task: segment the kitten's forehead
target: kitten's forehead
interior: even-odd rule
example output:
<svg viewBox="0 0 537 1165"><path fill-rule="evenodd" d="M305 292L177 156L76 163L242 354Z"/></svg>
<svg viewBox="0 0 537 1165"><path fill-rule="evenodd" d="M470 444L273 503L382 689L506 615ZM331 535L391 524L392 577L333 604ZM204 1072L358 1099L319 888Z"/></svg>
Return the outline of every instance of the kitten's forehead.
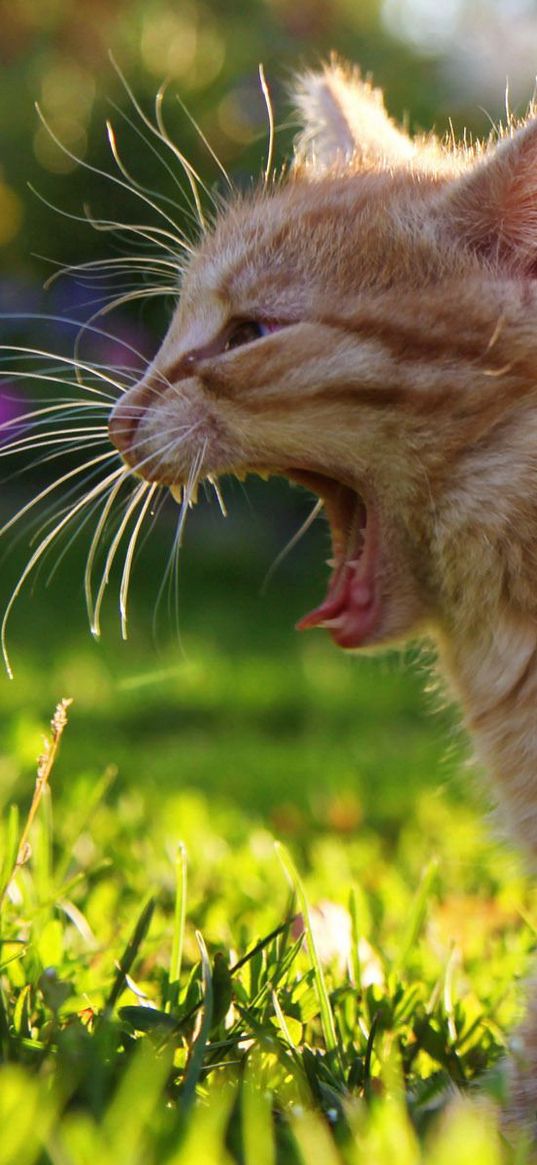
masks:
<svg viewBox="0 0 537 1165"><path fill-rule="evenodd" d="M204 238L192 262L184 284L184 312L189 315L189 304L199 312L201 300L212 303L214 310L250 310L259 305L274 310L299 312L311 306L319 295L333 285L334 294L393 280L392 262L395 272L401 265L397 239L411 227L415 245L419 220L426 221L429 203L437 188L437 183L406 174L402 177L385 172L343 176L312 182L292 179L278 187L261 191L231 203L221 215L212 232Z"/></svg>
<svg viewBox="0 0 537 1165"><path fill-rule="evenodd" d="M181 311L184 323L194 314L199 318L200 311L213 319L231 313L254 311L259 306L284 309L286 300L297 305L297 286L304 267L304 256L300 241L304 232L304 216L290 216L289 205L279 193L272 196L262 193L247 200L242 199L228 206L215 225L214 230L203 239L189 266L183 283ZM302 250L302 262L297 261Z"/></svg>
<svg viewBox="0 0 537 1165"><path fill-rule="evenodd" d="M231 299L270 267L273 272L288 258L298 239L304 232L306 207L302 206L298 214L289 204L289 194L279 190L270 194L263 191L248 198L241 198L230 204L218 219L212 232L205 237L191 266L185 288L197 292L204 291L217 297L222 302Z"/></svg>

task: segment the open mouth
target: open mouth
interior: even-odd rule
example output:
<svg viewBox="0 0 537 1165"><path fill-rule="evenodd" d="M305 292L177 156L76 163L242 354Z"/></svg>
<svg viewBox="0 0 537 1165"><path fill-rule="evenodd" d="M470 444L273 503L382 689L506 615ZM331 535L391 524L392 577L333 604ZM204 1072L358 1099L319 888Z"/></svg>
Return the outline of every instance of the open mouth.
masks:
<svg viewBox="0 0 537 1165"><path fill-rule="evenodd" d="M373 641L381 613L379 586L379 523L375 506L349 485L321 473L304 468L286 467L277 470L250 467L244 471L235 470L235 475L243 479L248 472L255 472L266 478L272 475L284 476L292 482L302 486L320 498L330 527L332 546L331 572L326 595L320 605L302 617L296 625L300 631L318 627L327 629L336 643L343 648L356 648ZM170 485L170 492L179 504L185 497L182 485ZM189 504L197 493L196 489L188 495Z"/></svg>
<svg viewBox="0 0 537 1165"><path fill-rule="evenodd" d="M359 647L371 640L380 616L380 598L378 588L378 568L379 542L378 519L374 505L351 487L325 475L300 469L288 468L284 472L290 480L305 487L320 497L329 523L332 543L332 570L326 595L321 604L302 618L296 626L300 630L321 627L327 629L336 643L345 648Z"/></svg>

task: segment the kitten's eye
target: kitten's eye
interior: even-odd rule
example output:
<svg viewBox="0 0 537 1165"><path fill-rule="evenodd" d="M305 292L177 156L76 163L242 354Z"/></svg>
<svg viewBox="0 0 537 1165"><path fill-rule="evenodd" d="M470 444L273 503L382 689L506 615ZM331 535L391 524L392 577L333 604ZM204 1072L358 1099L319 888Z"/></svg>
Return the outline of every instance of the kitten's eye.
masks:
<svg viewBox="0 0 537 1165"><path fill-rule="evenodd" d="M276 330L268 325L255 320L245 320L235 324L229 334L226 342L224 348L226 352L255 341L268 335L271 331Z"/></svg>

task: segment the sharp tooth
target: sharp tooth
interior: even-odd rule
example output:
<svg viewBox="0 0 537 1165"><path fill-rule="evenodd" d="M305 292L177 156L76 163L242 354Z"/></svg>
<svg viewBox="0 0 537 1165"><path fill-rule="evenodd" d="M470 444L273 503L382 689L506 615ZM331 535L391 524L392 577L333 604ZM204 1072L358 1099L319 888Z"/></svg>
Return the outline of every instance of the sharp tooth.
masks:
<svg viewBox="0 0 537 1165"><path fill-rule="evenodd" d="M197 504L198 500L199 483L197 481L193 486L188 496L188 504L189 508L193 508Z"/></svg>
<svg viewBox="0 0 537 1165"><path fill-rule="evenodd" d="M169 491L174 500L180 505L182 504L183 496L183 486L179 484L175 484L170 486L169 487Z"/></svg>
<svg viewBox="0 0 537 1165"><path fill-rule="evenodd" d="M244 482L246 479L246 475L247 477L246 471L240 470L235 470L234 475L239 481Z"/></svg>
<svg viewBox="0 0 537 1165"><path fill-rule="evenodd" d="M326 560L326 565L331 569L335 569L337 565L337 560L333 558L330 558Z"/></svg>
<svg viewBox="0 0 537 1165"><path fill-rule="evenodd" d="M214 490L223 516L227 518L227 511L220 488L217 480L212 475L208 475L207 479L212 486Z"/></svg>
<svg viewBox="0 0 537 1165"><path fill-rule="evenodd" d="M270 474L265 470L257 470L256 472L259 477L264 481L268 481L269 479Z"/></svg>

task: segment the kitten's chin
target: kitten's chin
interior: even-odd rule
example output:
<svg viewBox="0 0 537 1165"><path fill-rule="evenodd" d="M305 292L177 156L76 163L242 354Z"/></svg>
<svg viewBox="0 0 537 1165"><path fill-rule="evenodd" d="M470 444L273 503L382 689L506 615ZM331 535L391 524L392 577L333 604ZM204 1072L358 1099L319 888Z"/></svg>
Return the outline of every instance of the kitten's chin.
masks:
<svg viewBox="0 0 537 1165"><path fill-rule="evenodd" d="M326 596L322 603L298 622L297 629L302 630L318 627L327 629L338 646L349 649L369 645L378 640L382 614L382 606L379 584L379 521L375 506L370 499L366 502L360 494L349 486L324 476L300 470L288 470L287 475L291 480L305 486L320 496L329 522L333 549L332 573Z"/></svg>

